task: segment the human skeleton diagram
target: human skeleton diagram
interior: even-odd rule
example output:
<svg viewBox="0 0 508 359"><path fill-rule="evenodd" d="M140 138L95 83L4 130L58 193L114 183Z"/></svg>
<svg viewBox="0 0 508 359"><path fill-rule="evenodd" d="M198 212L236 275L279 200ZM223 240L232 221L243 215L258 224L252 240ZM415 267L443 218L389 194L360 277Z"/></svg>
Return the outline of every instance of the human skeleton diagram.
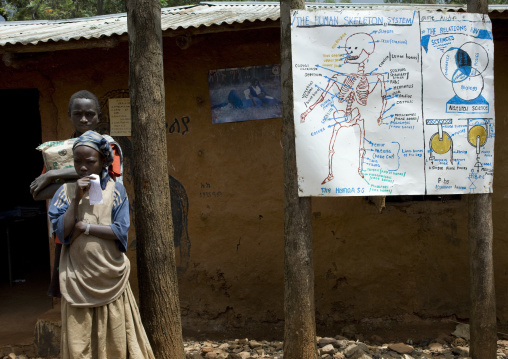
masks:
<svg viewBox="0 0 508 359"><path fill-rule="evenodd" d="M386 105L386 92L384 75L380 73L365 74L365 63L375 49L375 43L372 37L366 33L356 33L347 38L345 47L346 53L345 63L358 65L357 73L336 73L330 78L326 88L319 97L300 117L302 124L313 109L330 95L333 97L333 112L330 119L335 122L329 144L328 163L329 172L322 185L334 179L333 168L333 163L334 148L338 132L340 129L357 125L360 131L358 174L364 179L363 169L365 134L364 117L361 112L369 104L369 96L377 89L381 94L381 109L377 121L380 126L382 122L382 118Z"/></svg>

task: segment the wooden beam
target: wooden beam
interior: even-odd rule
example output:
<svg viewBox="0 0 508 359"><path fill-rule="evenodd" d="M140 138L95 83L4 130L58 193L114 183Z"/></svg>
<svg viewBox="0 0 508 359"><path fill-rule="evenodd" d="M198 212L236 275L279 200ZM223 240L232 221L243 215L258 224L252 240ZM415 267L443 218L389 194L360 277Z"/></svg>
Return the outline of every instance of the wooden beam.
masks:
<svg viewBox="0 0 508 359"><path fill-rule="evenodd" d="M185 29L181 28L174 30L167 30L163 32L163 37L175 37L185 35L194 35L209 34L225 32L238 31L256 30L268 28L280 28L280 20L268 20L264 21L258 20L259 21L230 24L226 24L207 26L200 26L197 28L193 28L195 27Z"/></svg>
<svg viewBox="0 0 508 359"><path fill-rule="evenodd" d="M133 132L132 136L134 189L135 199L136 249L140 306L141 316L156 359L185 359L174 245L174 234L171 210L171 200L168 173L168 162L165 111L166 107L165 96L160 0L126 0L129 35L129 91Z"/></svg>
<svg viewBox="0 0 508 359"><path fill-rule="evenodd" d="M21 44L7 45L0 47L0 54L9 53L24 53L47 52L66 50L91 49L96 48L112 48L118 46L119 42L118 36L110 37L97 39L61 41L56 42L52 41L48 42L33 44L29 44L25 45Z"/></svg>
<svg viewBox="0 0 508 359"><path fill-rule="evenodd" d="M281 0L281 95L283 106L282 131L283 141L284 191L284 312L285 316L284 339L284 359L318 359L316 340L314 289L313 249L312 244L313 240L310 197L299 197L296 160L292 63L290 9L305 9L305 4L303 0Z"/></svg>
<svg viewBox="0 0 508 359"><path fill-rule="evenodd" d="M469 195L468 231L469 243L470 283L470 356L474 359L497 359L497 335L495 289L494 282L493 253L492 196L489 192L484 194L473 194Z"/></svg>
<svg viewBox="0 0 508 359"><path fill-rule="evenodd" d="M470 275L470 356L474 359L497 359L497 333L496 310L494 276L493 253L492 193L487 193L469 195L468 224ZM467 0L467 11L472 13L488 14L488 5L487 0Z"/></svg>
<svg viewBox="0 0 508 359"><path fill-rule="evenodd" d="M128 34L116 35L109 37L104 37L97 39L84 39L64 41L56 41L40 42L36 44L10 44L0 47L0 54L9 53L31 53L46 52L100 48L113 48L124 42L128 42ZM236 31L240 31L257 30L267 28L278 28L280 24L278 20L268 20L264 21L259 21L229 24L206 26L201 26L197 28L181 28L174 30L170 29L166 30L162 33L162 37L168 37L193 36L197 35Z"/></svg>

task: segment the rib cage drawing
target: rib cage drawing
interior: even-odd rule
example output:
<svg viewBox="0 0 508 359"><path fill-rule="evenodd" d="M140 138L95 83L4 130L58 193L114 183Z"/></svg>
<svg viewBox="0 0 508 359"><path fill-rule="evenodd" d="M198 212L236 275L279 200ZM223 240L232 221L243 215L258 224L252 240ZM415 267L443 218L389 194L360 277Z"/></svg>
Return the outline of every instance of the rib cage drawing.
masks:
<svg viewBox="0 0 508 359"><path fill-rule="evenodd" d="M346 57L344 63L358 65L357 73L342 73L336 72L329 80L326 87L315 102L311 105L300 116L301 123L305 122L307 116L330 95L333 102L333 112L330 119L336 123L330 126L333 130L329 143L328 160L328 175L320 184L324 184L334 179L333 168L333 159L338 131L343 128L358 126L360 133L358 174L364 179L363 162L365 155L365 119L361 112L368 106L380 105L380 111L377 120L378 125L382 125L382 116L386 107L386 92L384 75L380 73L365 73L365 63L375 49L375 42L371 35L364 33L356 33L347 37L345 45ZM369 97L377 88L380 92L381 104L373 104Z"/></svg>

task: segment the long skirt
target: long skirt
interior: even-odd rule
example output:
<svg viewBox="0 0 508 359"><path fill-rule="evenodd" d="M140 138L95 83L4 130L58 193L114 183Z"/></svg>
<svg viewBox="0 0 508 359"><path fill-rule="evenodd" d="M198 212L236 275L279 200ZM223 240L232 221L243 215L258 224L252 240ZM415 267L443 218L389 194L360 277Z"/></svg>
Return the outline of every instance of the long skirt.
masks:
<svg viewBox="0 0 508 359"><path fill-rule="evenodd" d="M104 306L90 308L72 307L62 296L62 304L61 359L80 359L84 358L97 359L155 359L154 355L142 324L138 308L129 283L125 290L118 299Z"/></svg>

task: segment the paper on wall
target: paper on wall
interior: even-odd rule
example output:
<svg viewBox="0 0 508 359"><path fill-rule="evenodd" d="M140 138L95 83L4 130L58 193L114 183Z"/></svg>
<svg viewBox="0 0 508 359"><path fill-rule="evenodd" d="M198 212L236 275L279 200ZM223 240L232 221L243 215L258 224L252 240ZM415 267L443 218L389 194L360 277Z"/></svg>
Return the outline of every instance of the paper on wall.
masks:
<svg viewBox="0 0 508 359"><path fill-rule="evenodd" d="M389 11L317 10L292 12L292 31L294 111L299 189L300 196L355 196L475 193L492 191L494 126L493 67L493 45L490 19L481 15L422 11Z"/></svg>

